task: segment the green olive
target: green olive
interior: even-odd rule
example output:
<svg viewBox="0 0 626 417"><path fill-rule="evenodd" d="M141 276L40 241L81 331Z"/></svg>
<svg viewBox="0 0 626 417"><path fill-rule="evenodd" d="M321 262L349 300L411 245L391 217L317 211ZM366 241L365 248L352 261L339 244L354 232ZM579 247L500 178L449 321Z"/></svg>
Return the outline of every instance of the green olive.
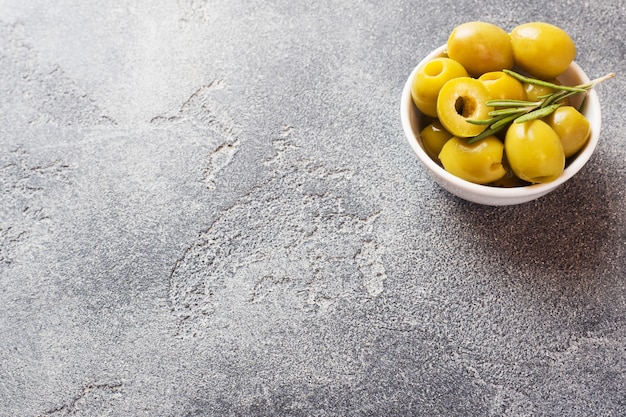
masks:
<svg viewBox="0 0 626 417"><path fill-rule="evenodd" d="M419 69L412 84L411 93L414 102L418 109L427 116L436 117L437 113L436 107L438 94L443 85L451 79L468 75L466 71L460 63L449 58L442 57L432 59Z"/></svg>
<svg viewBox="0 0 626 417"><path fill-rule="evenodd" d="M563 106L558 108L551 114L545 120L552 129L556 132L560 139L564 152L566 158L574 155L585 145L590 135L591 130L589 121L575 108L571 106Z"/></svg>
<svg viewBox="0 0 626 417"><path fill-rule="evenodd" d="M447 42L448 56L461 63L470 74L476 77L488 72L506 69L512 69L514 65L514 56L510 36L505 30L496 25L485 22L467 22L454 28L450 34Z"/></svg>
<svg viewBox="0 0 626 417"><path fill-rule="evenodd" d="M543 22L532 22L517 26L512 31L510 36L515 62L520 68L537 78L547 79L556 77L565 71L576 56L576 47L570 36L562 28Z"/></svg>
<svg viewBox="0 0 626 417"><path fill-rule="evenodd" d="M441 124L438 120L435 120L423 129L420 133L423 145L428 155L437 162L440 162L438 156L443 146L452 136Z"/></svg>
<svg viewBox="0 0 626 417"><path fill-rule="evenodd" d="M527 96L522 83L513 77L501 71L493 71L481 75L478 79L486 86L492 99L501 99L526 100Z"/></svg>
<svg viewBox="0 0 626 417"><path fill-rule="evenodd" d="M525 181L532 183L543 183L555 180L563 172L565 163L565 155L558 134L546 123L539 119L521 123L512 123L506 134L504 145L507 160L516 176Z"/></svg>
<svg viewBox="0 0 626 417"><path fill-rule="evenodd" d="M522 84L526 94L528 101L534 101L532 102L540 101L544 97L551 94L556 92L557 90L553 88L541 85L530 83L525 83ZM565 98L559 101L563 106L569 104L569 99ZM546 80L553 84L560 85L561 83L557 80L554 79L550 80Z"/></svg>
<svg viewBox="0 0 626 417"><path fill-rule="evenodd" d="M494 136L489 136L471 144L465 138L453 137L445 143L439 155L439 157L445 170L458 177L471 182L481 184L487 184L498 180L506 174L506 171L502 164L504 147L501 141Z"/></svg>
<svg viewBox="0 0 626 417"><path fill-rule="evenodd" d="M477 135L487 128L485 125L470 124L467 120L485 120L489 118L488 113L494 108L487 106L486 102L491 98L487 89L481 81L470 77L459 77L449 81L441 88L437 102L437 114L440 121L447 131L455 136L464 137L468 137Z"/></svg>

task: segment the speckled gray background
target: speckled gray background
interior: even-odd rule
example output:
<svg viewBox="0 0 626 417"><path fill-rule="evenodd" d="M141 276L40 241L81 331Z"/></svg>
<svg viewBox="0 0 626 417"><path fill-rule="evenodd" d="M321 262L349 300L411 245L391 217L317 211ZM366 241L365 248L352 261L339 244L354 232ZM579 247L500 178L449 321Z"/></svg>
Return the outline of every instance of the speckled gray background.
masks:
<svg viewBox="0 0 626 417"><path fill-rule="evenodd" d="M624 120L626 4L621 0L594 2L431 1L164 1L0 0L0 416L593 416L618 416L626 413L626 144ZM604 122L598 151L578 176L554 193L525 205L495 208L466 203L441 190L427 175L407 144L400 125L399 100L406 77L423 56L443 43L454 25L479 18L508 28L537 19L563 26L578 43L578 62L592 78L613 71L618 77L598 87Z"/></svg>

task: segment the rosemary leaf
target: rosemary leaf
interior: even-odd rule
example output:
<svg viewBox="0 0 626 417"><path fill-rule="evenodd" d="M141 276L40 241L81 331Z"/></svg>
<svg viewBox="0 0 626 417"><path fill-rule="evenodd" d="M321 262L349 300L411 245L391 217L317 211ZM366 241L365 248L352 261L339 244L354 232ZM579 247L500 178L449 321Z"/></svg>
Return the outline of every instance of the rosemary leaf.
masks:
<svg viewBox="0 0 626 417"><path fill-rule="evenodd" d="M585 96L582 101L578 109L579 112L582 113L586 104L588 96L589 95L585 95Z"/></svg>
<svg viewBox="0 0 626 417"><path fill-rule="evenodd" d="M466 123L467 122L474 125L490 125L499 119L497 118L493 117L495 118L483 119L484 120L471 119L466 119Z"/></svg>
<svg viewBox="0 0 626 417"><path fill-rule="evenodd" d="M563 91L559 91L561 92L554 93L546 98L545 100L544 98L542 105L539 107L547 107L558 102L566 99L574 95L580 93L575 92Z"/></svg>
<svg viewBox="0 0 626 417"><path fill-rule="evenodd" d="M533 120L545 117L553 112L562 105L560 103L556 103L551 105L534 110L526 114L515 119L515 123L522 123Z"/></svg>
<svg viewBox="0 0 626 417"><path fill-rule="evenodd" d="M532 107L528 108L508 108L496 110L492 111L487 114L490 116L499 116L517 114L521 115L532 109Z"/></svg>
<svg viewBox="0 0 626 417"><path fill-rule="evenodd" d="M488 128L479 134L473 137L468 138L467 143L470 144L474 143L482 139L492 135L498 132L501 129L496 129Z"/></svg>
<svg viewBox="0 0 626 417"><path fill-rule="evenodd" d="M496 131L499 131L511 122L515 120L519 117L520 117L519 114L515 114L510 116L502 118L502 119L494 123L489 127L492 129L496 129Z"/></svg>
<svg viewBox="0 0 626 417"><path fill-rule="evenodd" d="M505 126L509 124L520 115L517 114L506 117L502 117L492 124L485 130L479 134L475 136L468 139L468 144L471 144L480 140L486 137L493 135L501 130Z"/></svg>
<svg viewBox="0 0 626 417"><path fill-rule="evenodd" d="M504 99L498 100L490 100L485 103L487 106L494 107L524 107L535 106L540 104L540 102L534 102L522 100Z"/></svg>

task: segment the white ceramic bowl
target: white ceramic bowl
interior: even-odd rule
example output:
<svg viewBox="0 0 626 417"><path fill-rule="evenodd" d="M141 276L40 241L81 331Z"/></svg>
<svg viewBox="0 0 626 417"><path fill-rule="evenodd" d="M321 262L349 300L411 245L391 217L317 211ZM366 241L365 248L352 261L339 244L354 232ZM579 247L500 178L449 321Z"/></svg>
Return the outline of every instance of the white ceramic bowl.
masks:
<svg viewBox="0 0 626 417"><path fill-rule="evenodd" d="M591 130L591 135L584 148L575 157L569 159L563 173L554 181L547 183L529 185L520 187L506 188L475 184L459 178L451 174L429 157L424 149L420 133L429 121L414 105L411 95L411 85L418 69L427 62L436 57L445 55L446 45L443 45L432 52L417 65L410 75L403 90L401 102L401 119L406 138L422 164L435 181L442 187L451 193L463 199L476 203L496 206L520 204L536 199L552 191L574 176L585 164L589 160L597 145L601 126L601 116L599 100L597 94L593 89L589 92L583 113L590 122ZM587 76L574 61L569 67L558 79L563 85L577 85L590 81ZM580 98L583 94L574 96Z"/></svg>

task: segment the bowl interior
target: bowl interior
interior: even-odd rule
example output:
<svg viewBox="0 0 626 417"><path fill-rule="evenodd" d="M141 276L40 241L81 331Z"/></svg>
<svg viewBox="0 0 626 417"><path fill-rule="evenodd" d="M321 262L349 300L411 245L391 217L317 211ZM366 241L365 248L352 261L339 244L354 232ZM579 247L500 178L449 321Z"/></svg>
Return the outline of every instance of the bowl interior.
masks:
<svg viewBox="0 0 626 417"><path fill-rule="evenodd" d="M589 121L591 128L591 135L585 146L575 155L568 159L563 173L555 180L549 183L535 184L519 187L506 188L476 184L461 179L451 174L436 162L430 158L424 149L420 133L432 119L425 116L419 111L413 102L411 95L411 84L419 68L432 59L439 56L445 56L447 45L443 45L432 52L427 56L414 68L406 82L402 95L401 110L401 118L406 138L421 162L427 169L435 181L444 188L456 195L467 200L482 204L497 205L517 204L529 201L544 195L553 190L576 174L590 158L598 142L601 123L600 105L596 92L592 89L587 95L582 112ZM558 81L566 85L575 85L589 82L589 78L574 61L563 74L558 77ZM571 103L575 106L579 106L582 102L584 94L575 95Z"/></svg>

